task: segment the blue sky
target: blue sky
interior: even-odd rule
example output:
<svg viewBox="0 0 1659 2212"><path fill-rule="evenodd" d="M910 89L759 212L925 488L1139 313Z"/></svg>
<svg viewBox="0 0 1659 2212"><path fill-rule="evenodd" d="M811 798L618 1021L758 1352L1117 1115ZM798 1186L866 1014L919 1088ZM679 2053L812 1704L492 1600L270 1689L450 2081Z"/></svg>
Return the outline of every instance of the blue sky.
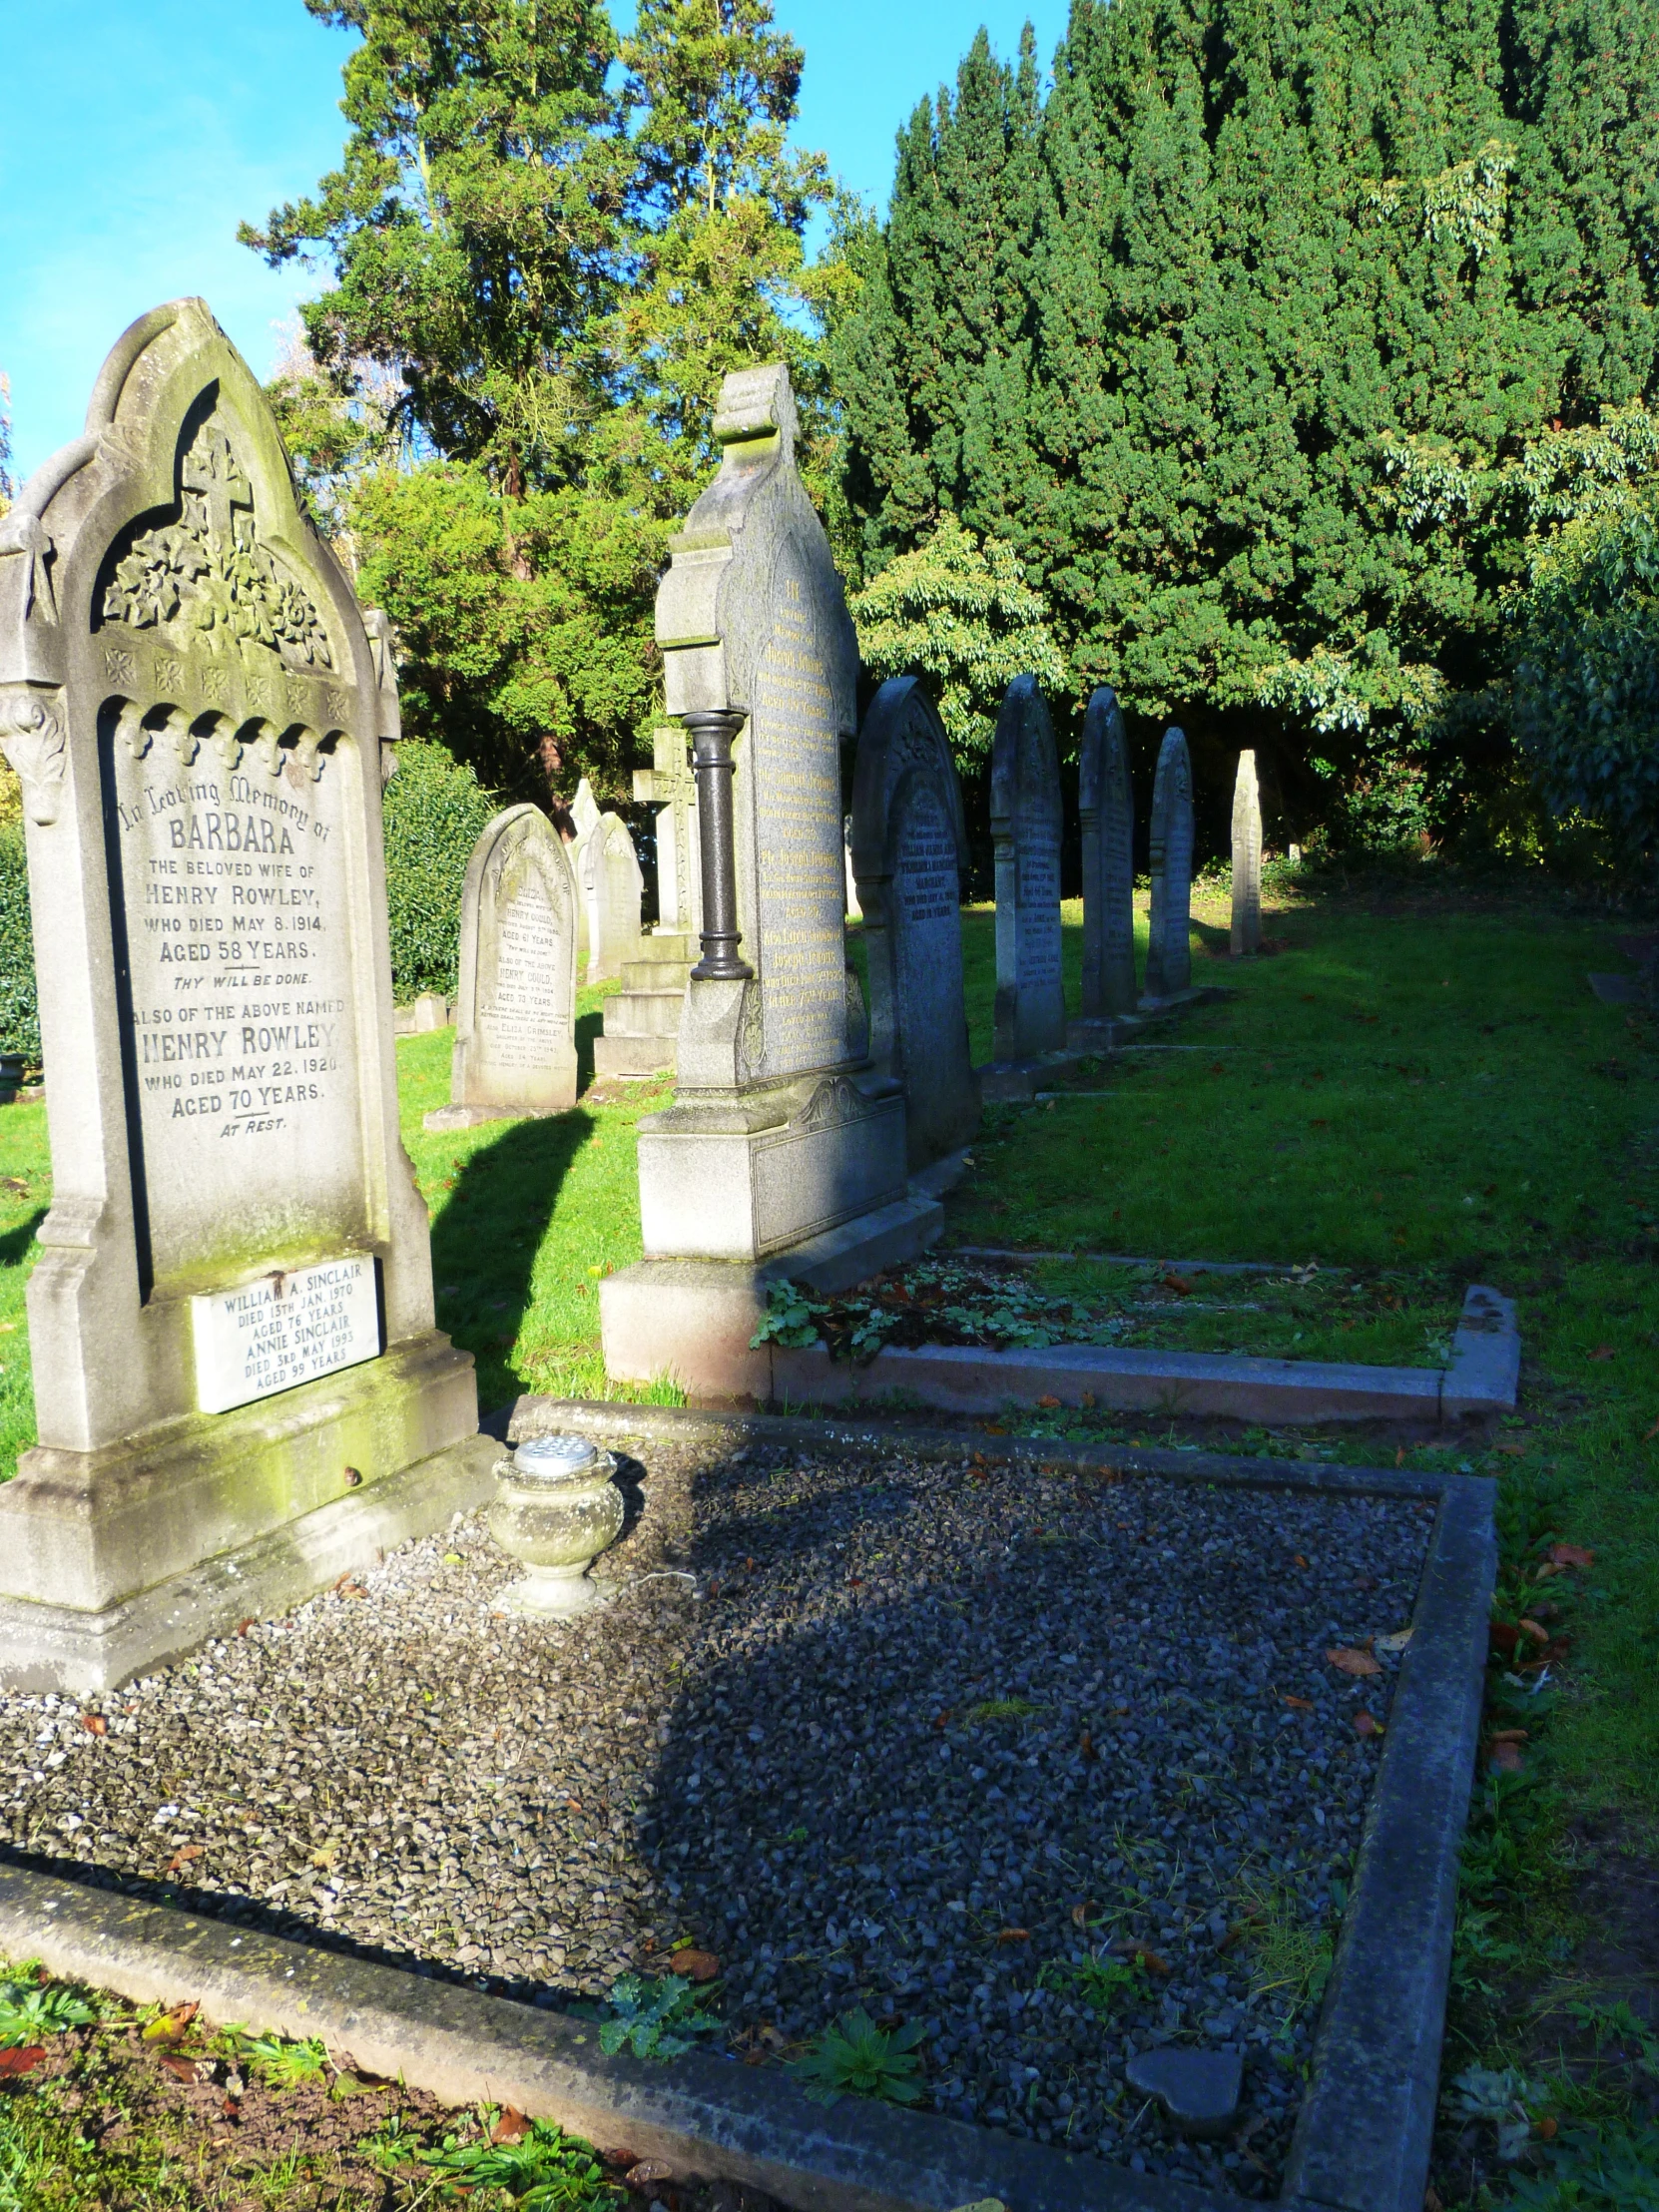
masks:
<svg viewBox="0 0 1659 2212"><path fill-rule="evenodd" d="M308 190L337 156L344 128L336 107L347 36L319 24L292 0L0 0L0 48L8 93L6 129L0 132L0 367L12 380L16 469L24 475L77 432L102 357L128 323L153 304L188 292L204 295L259 374L272 370L297 299L322 280L299 271L272 272L234 239L237 225ZM1065 0L777 0L777 18L807 50L799 142L824 150L845 182L884 207L896 127L955 65L981 22L1001 54L1010 54L1029 15L1046 65L1064 26Z"/></svg>

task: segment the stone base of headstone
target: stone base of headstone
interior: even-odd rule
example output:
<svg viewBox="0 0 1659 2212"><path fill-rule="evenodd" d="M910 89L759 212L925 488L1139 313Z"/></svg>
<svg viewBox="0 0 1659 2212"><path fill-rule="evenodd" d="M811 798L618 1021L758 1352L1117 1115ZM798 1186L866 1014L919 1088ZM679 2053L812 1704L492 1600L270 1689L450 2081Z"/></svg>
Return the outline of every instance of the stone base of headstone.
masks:
<svg viewBox="0 0 1659 2212"><path fill-rule="evenodd" d="M37 1446L21 1454L17 1476L0 1489L0 1681L16 1692L101 1693L216 1636L288 1608L406 1539L430 1532L490 1495L498 1443L478 1433L473 1361L436 1331L362 1364L225 1413L186 1415L123 1442L84 1453Z"/></svg>
<svg viewBox="0 0 1659 2212"><path fill-rule="evenodd" d="M603 1033L594 1040L594 1066L596 1077L630 1079L673 1071L676 1066L678 1033L691 966L698 955L694 940L684 933L657 932L644 940L644 957L627 962L621 971L622 990L604 1003Z"/></svg>
<svg viewBox="0 0 1659 2212"><path fill-rule="evenodd" d="M821 1295L832 1295L887 1269L904 1265L934 1244L945 1226L941 1204L912 1187L899 1198L757 1264L685 1258L650 1258L604 1280L600 1287L602 1343L607 1372L613 1382L649 1382L667 1379L696 1396L767 1399L771 1389L771 1349L751 1343L766 1316L772 1284L792 1280Z"/></svg>
<svg viewBox="0 0 1659 2212"><path fill-rule="evenodd" d="M1236 995L1228 986L1212 985L1208 986L1195 986L1163 996L1143 996L1139 1003L1138 1012L1142 1017L1153 1017L1180 1011L1206 1003L1220 1000Z"/></svg>

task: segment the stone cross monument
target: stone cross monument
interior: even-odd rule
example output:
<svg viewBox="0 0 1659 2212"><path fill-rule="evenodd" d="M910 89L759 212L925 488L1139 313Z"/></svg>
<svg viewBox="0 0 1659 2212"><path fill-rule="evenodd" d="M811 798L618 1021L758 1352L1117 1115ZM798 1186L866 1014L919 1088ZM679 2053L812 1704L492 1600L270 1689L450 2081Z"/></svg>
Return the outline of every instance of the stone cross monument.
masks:
<svg viewBox="0 0 1659 2212"><path fill-rule="evenodd" d="M1104 685L1093 692L1085 715L1079 779L1084 888L1084 937L1081 1004L1082 1021L1095 1022L1134 1012L1137 1000L1133 922L1133 801L1124 724L1115 693Z"/></svg>
<svg viewBox="0 0 1659 2212"><path fill-rule="evenodd" d="M1051 719L1034 676L1020 676L1008 687L994 734L991 769L991 825L995 861L996 921L995 1059L1000 1062L1014 1061L1064 1046L1066 1025L1061 971L1060 854L1062 809L1056 749Z"/></svg>
<svg viewBox="0 0 1659 2212"><path fill-rule="evenodd" d="M452 1067L451 1103L424 1116L427 1129L457 1129L497 1120L559 1113L576 1104L578 1071L575 1032L576 895L573 872L562 840L541 809L523 804L500 812L479 836L463 886L459 957L460 993Z"/></svg>
<svg viewBox="0 0 1659 2212"><path fill-rule="evenodd" d="M1184 732L1172 726L1163 739L1156 771L1151 826L1151 905L1145 995L1149 1001L1163 1001L1191 989L1190 921L1194 831L1191 768Z"/></svg>
<svg viewBox="0 0 1659 2212"><path fill-rule="evenodd" d="M23 785L55 1190L28 1299L39 1438L0 1493L0 1677L14 1687L99 1691L249 1617L290 1604L487 1492L492 1446L478 1437L473 1363L435 1330L426 1211L399 1136L380 806L383 751L398 734L394 671L334 559L297 510L285 454L261 387L199 299L156 308L123 335L97 379L84 434L38 469L0 524L0 743Z"/></svg>
<svg viewBox="0 0 1659 2212"><path fill-rule="evenodd" d="M1232 817L1232 897L1230 950L1233 957L1252 956L1261 950L1262 821L1254 751L1243 751L1239 759Z"/></svg>
<svg viewBox="0 0 1659 2212"><path fill-rule="evenodd" d="M960 790L945 731L917 677L885 682L866 713L858 741L851 821L851 856L869 970L871 1055L878 1070L897 1076L904 1088L910 1166L921 1167L970 1143L979 1122L979 1093L969 1054L960 929L960 883L968 852Z"/></svg>
<svg viewBox="0 0 1659 2212"><path fill-rule="evenodd" d="M656 606L668 710L686 726L697 780L702 889L701 956L691 975L678 1037L676 1103L638 1124L644 1266L607 1279L601 1291L607 1363L613 1375L698 1374L709 1306L678 1263L725 1263L727 1275L700 1279L736 1315L754 1308L757 1263L813 1269L816 1240L835 1231L837 1251L852 1252L877 1214L892 1253L915 1250L938 1230L938 1208L907 1200L902 1087L870 1066L858 1046L864 1007L845 958L840 743L854 728L856 643L827 539L796 468L796 411L786 368L777 364L727 376L715 420L723 467L676 537ZM663 1318L684 1291L685 1333Z"/></svg>

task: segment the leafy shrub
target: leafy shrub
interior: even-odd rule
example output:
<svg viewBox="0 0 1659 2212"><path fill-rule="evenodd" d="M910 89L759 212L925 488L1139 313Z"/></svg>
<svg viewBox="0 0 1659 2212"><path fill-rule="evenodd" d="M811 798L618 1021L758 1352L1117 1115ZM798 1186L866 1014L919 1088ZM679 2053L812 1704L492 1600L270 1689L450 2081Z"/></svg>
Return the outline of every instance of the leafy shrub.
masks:
<svg viewBox="0 0 1659 2212"><path fill-rule="evenodd" d="M499 808L470 768L456 762L440 744L409 740L397 748L397 770L384 795L384 833L392 970L396 996L402 1003L427 990L453 995L456 988L461 897L467 865L477 837Z"/></svg>
<svg viewBox="0 0 1659 2212"><path fill-rule="evenodd" d="M42 1056L23 828L20 821L0 821L0 1050L22 1054L30 1064L37 1064Z"/></svg>

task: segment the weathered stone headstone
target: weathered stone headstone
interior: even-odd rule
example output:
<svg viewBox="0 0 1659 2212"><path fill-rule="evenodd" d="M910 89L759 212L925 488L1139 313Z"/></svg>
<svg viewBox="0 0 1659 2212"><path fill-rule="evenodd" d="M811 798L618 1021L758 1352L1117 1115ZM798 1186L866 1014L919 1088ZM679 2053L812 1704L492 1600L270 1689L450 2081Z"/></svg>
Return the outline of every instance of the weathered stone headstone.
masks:
<svg viewBox="0 0 1659 2212"><path fill-rule="evenodd" d="M435 1330L426 1212L400 1141L380 810L382 748L399 730L389 653L378 658L345 576L296 508L288 466L264 394L201 300L181 300L146 314L116 345L94 389L86 433L38 470L0 525L0 742L23 783L55 1191L28 1297L38 1440L0 1491L0 1673L11 1685L95 1690L328 1583L347 1567L488 1492L491 1446L478 1437L472 1361Z"/></svg>
<svg viewBox="0 0 1659 2212"><path fill-rule="evenodd" d="M576 834L570 845L570 856L577 886L578 909L577 926L578 977L585 983L591 951L590 931L594 873L590 845L592 836L599 824L601 811L586 777L580 780L570 811Z"/></svg>
<svg viewBox="0 0 1659 2212"><path fill-rule="evenodd" d="M1060 875L1061 796L1053 726L1035 677L1021 675L1007 689L994 736L991 771L991 828L995 857L996 969L994 1052L997 1062L1015 1061L1065 1044L1065 1015L1061 969Z"/></svg>
<svg viewBox="0 0 1659 2212"><path fill-rule="evenodd" d="M1167 999L1191 988L1190 929L1194 824L1190 759L1183 731L1172 726L1163 740L1157 765L1151 823L1151 905L1145 995L1150 1001Z"/></svg>
<svg viewBox="0 0 1659 2212"><path fill-rule="evenodd" d="M480 835L469 863L463 891L459 958L460 998L452 1065L451 1102L424 1117L428 1129L462 1128L497 1120L559 1113L574 1105L577 1093L575 1030L576 887L564 843L546 816L534 806L520 804L497 815Z"/></svg>
<svg viewBox="0 0 1659 2212"><path fill-rule="evenodd" d="M397 1008L394 1019L395 1032L399 1035L427 1034L447 1026L454 1016L451 1004L442 993L429 991L420 994L407 1005Z"/></svg>
<svg viewBox="0 0 1659 2212"><path fill-rule="evenodd" d="M863 919L870 994L870 1052L876 1069L898 1078L904 1088L909 1165L915 1169L970 1143L979 1121L978 1087L969 1054L960 929L960 882L968 855L959 786L946 734L918 679L907 676L884 683L867 710L858 740L851 821L851 857Z"/></svg>
<svg viewBox="0 0 1659 2212"><path fill-rule="evenodd" d="M621 975L624 964L640 955L643 876L627 825L615 814L607 811L578 848L577 872L585 890L587 959L583 980L589 985Z"/></svg>
<svg viewBox="0 0 1659 2212"><path fill-rule="evenodd" d="M698 776L704 894L702 954L689 983L678 1043L676 1103L638 1124L644 1264L607 1279L602 1289L606 1360L613 1375L678 1373L696 1382L710 1337L709 1300L730 1296L728 1319L738 1365L750 1359L760 1259L804 1251L831 1228L850 1252L864 1220L880 1213L884 1256L907 1257L938 1230L939 1208L906 1199L903 1094L853 1049L863 1005L846 967L839 749L855 718L856 643L827 539L795 464L796 411L786 369L776 364L727 376L715 420L723 467L675 540L656 608L668 708L688 729Z"/></svg>
<svg viewBox="0 0 1659 2212"><path fill-rule="evenodd" d="M1254 751L1245 751L1240 754L1232 817L1232 897L1230 950L1234 957L1251 956L1261 951L1262 822Z"/></svg>
<svg viewBox="0 0 1659 2212"><path fill-rule="evenodd" d="M1124 723L1115 693L1103 685L1092 693L1084 721L1079 784L1084 891L1084 933L1081 1008L1083 1021L1099 1021L1135 1011L1137 995L1133 925L1133 800Z"/></svg>
<svg viewBox="0 0 1659 2212"><path fill-rule="evenodd" d="M580 780L571 808L571 815L578 842L588 836L600 820L601 811L586 777Z"/></svg>

